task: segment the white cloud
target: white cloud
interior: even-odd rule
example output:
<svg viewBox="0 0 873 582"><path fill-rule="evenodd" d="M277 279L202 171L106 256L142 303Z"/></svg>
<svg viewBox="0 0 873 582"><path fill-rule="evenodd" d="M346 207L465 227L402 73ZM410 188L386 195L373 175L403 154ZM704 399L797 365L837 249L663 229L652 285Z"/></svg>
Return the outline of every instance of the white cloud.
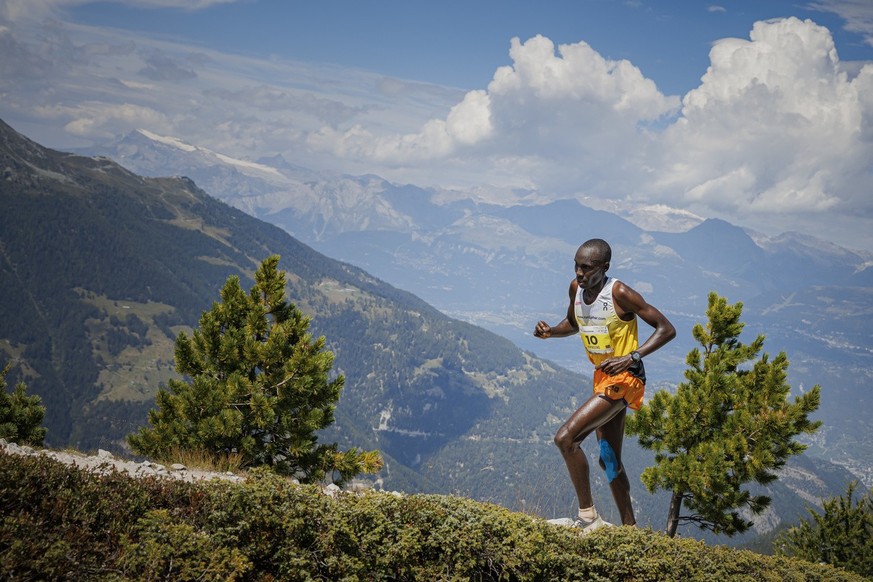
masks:
<svg viewBox="0 0 873 582"><path fill-rule="evenodd" d="M831 12L837 14L846 21L844 28L848 31L862 35L866 44L873 46L873 3L868 0L821 0L812 2L807 5L811 9L825 12Z"/></svg>
<svg viewBox="0 0 873 582"><path fill-rule="evenodd" d="M376 136L358 125L342 132L324 128L312 136L310 142L314 147L328 149L338 155L398 166L425 163L443 163L459 166L477 158L480 179L489 179L509 185L529 185L531 181L557 188L574 182L580 172L602 174L607 166L604 157L615 163L618 152L632 143L640 133L640 125L653 122L676 111L679 105L679 98L663 96L653 82L626 60L606 60L584 42L555 47L552 41L542 36L536 36L523 43L514 38L509 52L514 65L498 68L486 90L469 91L460 103L452 107L445 119L430 120L415 134ZM614 172L619 175L624 170L615 164ZM571 165L581 154L585 159Z"/></svg>
<svg viewBox="0 0 873 582"><path fill-rule="evenodd" d="M698 88L688 93L683 100L682 117L664 132L662 142L662 168L653 196L710 215L712 211L763 227L788 222L790 215L812 215L828 210L869 215L873 209L869 196L873 183L870 173L870 162L873 158L873 101L868 95L873 76L873 65L863 68L857 77L850 80L842 69L829 31L811 22L793 18L756 23L748 40L728 39L715 43L710 54L711 64Z"/></svg>
<svg viewBox="0 0 873 582"><path fill-rule="evenodd" d="M150 108L128 103L112 106L108 106L102 103L82 104L75 109L75 118L65 125L65 130L70 134L81 137L108 139L127 132L129 127L148 127L159 132L170 132L174 124L162 113ZM50 114L56 114L61 112L51 112L45 111Z"/></svg>
<svg viewBox="0 0 873 582"><path fill-rule="evenodd" d="M448 115L446 123L446 132L456 143L464 145L471 145L490 138L494 130L491 120L490 105L490 96L484 91L470 91L460 104L452 108Z"/></svg>
<svg viewBox="0 0 873 582"><path fill-rule="evenodd" d="M415 133L382 136L359 124L345 131L323 130L311 136L310 144L340 156L398 167L444 167L443 179L450 180L451 170L478 167L478 180L537 189L544 196L585 195L668 205L766 230L811 227L827 213L861 221L868 229L873 212L871 164L873 149L873 65L864 66L853 78L844 71L829 31L811 21L791 18L755 23L748 39L731 38L716 42L710 52L711 63L699 86L681 99L664 95L632 63L605 59L584 42L556 47L549 39L538 35L523 43L514 39L510 51L512 65L497 69L486 91L471 91L442 119L431 120ZM834 237L818 228L821 237Z"/></svg>
<svg viewBox="0 0 873 582"><path fill-rule="evenodd" d="M297 164L352 173L376 173L392 180L446 187L474 187L494 193L499 187L531 190L539 200L573 195L612 208L677 208L772 232L803 229L840 242L830 231L872 233L873 65L860 66L849 73L836 52L830 31L811 22L791 18L757 23L747 39L723 39L712 46L709 66L698 87L681 97L665 95L631 61L606 59L585 42L557 46L544 36L510 42L510 65L496 69L488 87L466 92L346 69L234 56L147 37L60 23L27 41L23 27L0 27L0 87L4 110L29 120L50 119L70 136L93 139L117 135L142 127L240 158L281 153ZM866 234L863 245L873 249L873 234ZM75 1L32 3L58 7Z"/></svg>

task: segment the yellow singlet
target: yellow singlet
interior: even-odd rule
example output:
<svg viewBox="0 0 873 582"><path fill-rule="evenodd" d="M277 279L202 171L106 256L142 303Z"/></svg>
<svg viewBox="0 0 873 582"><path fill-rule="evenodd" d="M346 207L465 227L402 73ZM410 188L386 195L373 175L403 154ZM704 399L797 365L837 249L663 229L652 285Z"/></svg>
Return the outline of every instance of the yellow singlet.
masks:
<svg viewBox="0 0 873 582"><path fill-rule="evenodd" d="M607 358L625 356L638 348L638 328L636 315L629 321L621 320L616 313L612 293L613 287L617 280L610 278L592 303L587 305L583 297L584 290L579 286L575 300L574 310L581 338L589 359L596 367ZM594 392L613 400L624 399L632 409L638 410L642 404L645 384L645 374L641 361L638 366L615 376L610 376L600 370L595 370L594 379Z"/></svg>

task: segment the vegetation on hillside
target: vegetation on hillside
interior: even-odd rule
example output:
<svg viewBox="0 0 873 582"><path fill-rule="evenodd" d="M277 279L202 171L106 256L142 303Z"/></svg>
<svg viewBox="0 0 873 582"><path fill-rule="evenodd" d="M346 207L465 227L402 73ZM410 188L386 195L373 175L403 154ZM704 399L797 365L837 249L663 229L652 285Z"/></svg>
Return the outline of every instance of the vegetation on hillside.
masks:
<svg viewBox="0 0 873 582"><path fill-rule="evenodd" d="M37 395L28 395L26 385L22 382L17 383L12 393L7 393L6 376L10 368L10 364L6 364L0 371L0 437L22 444L42 446L47 429L41 425L45 414L45 407L41 405L41 398Z"/></svg>
<svg viewBox="0 0 873 582"><path fill-rule="evenodd" d="M764 340L761 334L748 346L738 341L744 325L741 321L742 303L731 305L715 293L710 293L707 313L708 324L695 324L692 334L703 349L694 348L687 356L686 382L679 384L675 395L661 390L628 421L627 432L638 435L641 446L655 451L656 465L645 469L640 477L650 491L661 489L672 492L665 532L673 537L680 522L691 522L702 528L729 535L745 532L754 524L742 516L741 509L757 515L769 506L771 499L764 495L753 495L744 485L750 482L766 485L776 480L775 470L783 466L789 457L800 453L807 447L794 439L798 434L815 432L821 424L808 418L819 406L821 388L817 386L788 403L790 388L786 381L787 357L783 352L771 360L766 353L760 356Z"/></svg>
<svg viewBox="0 0 873 582"><path fill-rule="evenodd" d="M0 122L0 207L0 319L3 323L0 356L20 363L8 373L9 385L26 380L28 391L43 398L48 445L91 451L101 448L122 453L124 437L144 424L156 390L172 378L173 343L179 331L190 331L230 274L249 284L259 258L278 252L288 276L288 295L312 319L311 334L327 336L336 371L346 379L334 424L320 433L318 440L382 451L387 465L377 478L391 489L461 494L553 517L575 510L573 496L551 436L577 403L589 380L522 352L509 341L481 328L451 320L413 295L393 287L352 266L327 258L280 230L215 200L186 178L149 179L134 175L108 160L80 157L40 147ZM783 521L806 513L796 492L778 482L771 484L774 510ZM844 475L817 466L815 485L830 494L843 488ZM641 520L660 513L661 497L639 494L635 501ZM648 455L630 440L623 454L634 472L648 463ZM601 472L593 472L596 490L608 491ZM803 485L802 494L819 495L810 482Z"/></svg>
<svg viewBox="0 0 873 582"><path fill-rule="evenodd" d="M329 476L339 484L363 472L374 473L382 467L378 452L338 451L336 445L317 444L316 432L334 423L334 409L345 381L341 375L329 380L334 354L324 349L325 337L313 339L308 332L309 321L294 304L287 302L285 273L277 268L279 255L266 258L255 273L255 284L247 295L236 276L229 277L221 291L221 299L202 315L191 339L183 332L176 339L175 359L177 372L191 380L170 380L168 388L159 390L156 400L157 408L149 413L149 425L127 438L135 452L165 461L178 451L201 451L218 456L239 455L246 466L268 466L280 473L294 476L306 482L317 482Z"/></svg>
<svg viewBox="0 0 873 582"><path fill-rule="evenodd" d="M443 495L399 495L375 492L343 493L332 499L314 485L298 485L268 471L256 471L241 485L222 481L191 483L154 478L134 479L116 472L101 476L42 457L14 457L0 452L0 504L5 510L0 526L0 577L7 579L47 579L110 580L143 579L201 580L635 580L640 581L724 579L766 581L862 580L856 575L831 567L783 557L769 557L686 539L676 540L650 530L623 527L603 529L584 538L575 530L491 505Z"/></svg>
<svg viewBox="0 0 873 582"><path fill-rule="evenodd" d="M808 509L811 518L781 533L776 539L774 544L777 554L798 557L809 561L836 565L869 578L873 578L873 489L865 491L855 503L852 498L858 483L854 481L848 485L845 495L825 500L822 513Z"/></svg>

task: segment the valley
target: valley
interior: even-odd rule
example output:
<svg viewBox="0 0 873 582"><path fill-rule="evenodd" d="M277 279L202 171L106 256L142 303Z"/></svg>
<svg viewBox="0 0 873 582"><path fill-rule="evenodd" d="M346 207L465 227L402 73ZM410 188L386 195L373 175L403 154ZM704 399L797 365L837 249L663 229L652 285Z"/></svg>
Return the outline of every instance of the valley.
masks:
<svg viewBox="0 0 873 582"><path fill-rule="evenodd" d="M794 389L822 382L825 395L819 414L829 429L810 453L790 465L816 478L772 484L775 516L783 524L805 515L804 503L842 493L845 482L870 467L870 430L862 413L870 388L853 375L870 355L855 313L870 310L867 277L850 252L840 264L831 250L830 287L801 287L794 298L760 316L774 301L756 302L761 293L791 280L787 255L768 255L738 229L719 223L702 223L689 241L644 232L625 220L571 202L527 209L461 201L438 204L438 192L388 185L373 177L343 177L334 191L330 181L298 182L319 199L320 208L376 209L370 219L349 210L339 224L327 214L289 207L252 216L240 210L231 195L202 190L194 173L170 165L186 160L181 149L157 156L167 173L189 178L146 177L101 158L51 151L0 125L0 165L7 168L0 186L0 258L0 351L15 364L9 382L25 381L47 406L48 444L86 450L120 450L124 436L142 424L173 357L171 340L179 330L193 327L229 275L239 276L245 287L260 259L279 253L292 300L312 317L312 334L324 336L347 383L336 412L337 423L322 436L330 442L383 451L387 463L378 484L394 490L454 493L554 517L571 511L575 500L550 437L587 392L588 372L579 366L581 349L576 339L535 343L528 333L537 319L563 318L569 269L566 254L580 235L565 225L560 238L544 236L553 226L590 217L615 244L615 271L666 311L685 334L651 359L652 389L668 389L680 382L690 326L704 316L699 303L710 289L748 291L748 332L767 334L766 351L788 350ZM652 459L638 447L629 445L626 454L641 524L660 528L666 506L664 495L649 495L639 484L639 473ZM719 277L711 276L715 266L694 258L707 244L716 258L721 247L739 246L755 254L723 263ZM255 187L235 165L216 166L252 204ZM825 317L810 319L809 300L839 307ZM858 348L833 348L847 344L807 340L828 333ZM594 471L594 488L606 492L603 475ZM850 390L859 406L842 406ZM465 221L480 212L492 218ZM793 332L802 321L806 336ZM487 228L505 229L490 237ZM760 528L773 526L773 515Z"/></svg>

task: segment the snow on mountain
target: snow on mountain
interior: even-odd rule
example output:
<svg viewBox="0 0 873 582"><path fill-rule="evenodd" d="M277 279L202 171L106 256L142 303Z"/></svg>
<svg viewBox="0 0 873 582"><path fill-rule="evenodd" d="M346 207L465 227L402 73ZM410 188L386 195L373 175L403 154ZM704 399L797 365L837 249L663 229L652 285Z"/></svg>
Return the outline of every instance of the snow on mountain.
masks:
<svg viewBox="0 0 873 582"><path fill-rule="evenodd" d="M637 205L611 200L602 199L595 197L587 196L580 199L582 203L591 208L608 212L615 214L627 220L643 230L654 232L678 233L687 231L703 222L705 218L686 210L674 208L663 204L655 204Z"/></svg>
<svg viewBox="0 0 873 582"><path fill-rule="evenodd" d="M662 232L685 232L704 222L704 218L689 211L670 207L662 204L646 205L635 208L631 208L618 214L644 230Z"/></svg>
<svg viewBox="0 0 873 582"><path fill-rule="evenodd" d="M208 151L203 148L199 148L195 146L186 143L179 139L167 136L162 136L151 132L140 127L137 131L148 139L160 143L179 149L186 152L204 151Z"/></svg>
<svg viewBox="0 0 873 582"><path fill-rule="evenodd" d="M213 158L218 163L228 165L247 175L259 178L268 178L282 182L287 181L287 177L275 168L260 163L242 160L219 153L200 146L194 146L174 137L159 135L141 128L136 131L149 140L181 151L190 154L198 154L206 159Z"/></svg>

